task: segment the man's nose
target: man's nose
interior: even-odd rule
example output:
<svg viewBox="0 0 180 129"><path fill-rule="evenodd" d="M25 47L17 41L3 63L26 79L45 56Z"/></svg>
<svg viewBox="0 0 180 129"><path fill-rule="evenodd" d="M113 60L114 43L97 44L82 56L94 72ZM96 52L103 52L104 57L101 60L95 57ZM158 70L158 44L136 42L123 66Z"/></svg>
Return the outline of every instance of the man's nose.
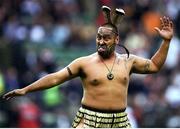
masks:
<svg viewBox="0 0 180 129"><path fill-rule="evenodd" d="M104 42L103 37L101 40L100 38L99 44L104 44Z"/></svg>

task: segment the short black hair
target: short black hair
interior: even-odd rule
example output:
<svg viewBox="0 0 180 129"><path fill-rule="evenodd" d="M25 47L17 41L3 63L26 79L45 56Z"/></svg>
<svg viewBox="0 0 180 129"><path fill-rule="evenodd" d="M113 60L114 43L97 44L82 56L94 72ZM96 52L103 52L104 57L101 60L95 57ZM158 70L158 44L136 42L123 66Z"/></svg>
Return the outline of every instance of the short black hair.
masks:
<svg viewBox="0 0 180 129"><path fill-rule="evenodd" d="M118 35L119 35L119 32L117 26L111 23L105 23L100 26L104 27L108 27L112 28L114 33Z"/></svg>

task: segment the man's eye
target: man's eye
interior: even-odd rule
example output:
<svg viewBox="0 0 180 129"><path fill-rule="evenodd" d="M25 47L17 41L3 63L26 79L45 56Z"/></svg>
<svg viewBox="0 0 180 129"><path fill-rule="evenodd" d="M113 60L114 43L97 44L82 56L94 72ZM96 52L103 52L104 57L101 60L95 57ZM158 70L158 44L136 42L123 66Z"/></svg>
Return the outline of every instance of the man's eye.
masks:
<svg viewBox="0 0 180 129"><path fill-rule="evenodd" d="M101 38L101 36L97 36L97 39L100 40Z"/></svg>
<svg viewBox="0 0 180 129"><path fill-rule="evenodd" d="M105 40L109 40L110 38L110 36L104 36L103 39Z"/></svg>

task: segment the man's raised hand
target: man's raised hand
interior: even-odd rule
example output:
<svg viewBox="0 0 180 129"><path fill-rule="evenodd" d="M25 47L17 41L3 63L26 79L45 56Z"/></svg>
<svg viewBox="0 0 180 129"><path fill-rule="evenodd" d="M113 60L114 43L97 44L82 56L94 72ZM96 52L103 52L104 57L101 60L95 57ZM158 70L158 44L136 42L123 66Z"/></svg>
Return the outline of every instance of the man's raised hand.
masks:
<svg viewBox="0 0 180 129"><path fill-rule="evenodd" d="M160 18L161 24L161 29L157 27L155 27L155 29L161 37L165 40L171 40L171 39L173 36L173 23L168 17L164 16L163 18Z"/></svg>

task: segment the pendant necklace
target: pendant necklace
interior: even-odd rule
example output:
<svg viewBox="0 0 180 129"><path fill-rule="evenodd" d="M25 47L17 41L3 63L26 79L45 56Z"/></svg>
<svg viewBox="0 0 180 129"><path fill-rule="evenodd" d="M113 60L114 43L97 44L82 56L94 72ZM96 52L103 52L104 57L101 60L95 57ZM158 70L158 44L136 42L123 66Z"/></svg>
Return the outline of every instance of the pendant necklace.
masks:
<svg viewBox="0 0 180 129"><path fill-rule="evenodd" d="M113 70L116 58L116 55L112 66L110 70L108 67L102 59L100 58L102 62L105 66L107 69L109 73L107 75L107 79L109 80L113 80L114 76L112 73L112 69Z"/></svg>

